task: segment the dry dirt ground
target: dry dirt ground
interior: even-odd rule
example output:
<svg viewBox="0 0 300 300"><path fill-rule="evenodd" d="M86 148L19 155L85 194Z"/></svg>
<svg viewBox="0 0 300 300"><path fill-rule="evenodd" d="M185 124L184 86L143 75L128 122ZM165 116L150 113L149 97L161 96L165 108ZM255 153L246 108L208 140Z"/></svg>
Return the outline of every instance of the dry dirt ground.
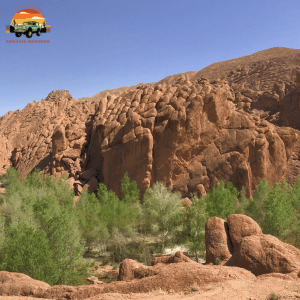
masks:
<svg viewBox="0 0 300 300"><path fill-rule="evenodd" d="M300 299L300 281L285 280L278 278L271 277L267 278L258 278L254 281L240 280L233 280L220 283L211 284L201 287L195 287L194 290L188 293L167 293L163 291L157 291L149 293L120 294L116 293L103 294L86 299L91 300L137 300L141 299L154 300L171 300L184 299L195 300L202 299L200 300L210 299L225 300L229 299L244 300L283 299ZM36 299L38 298L13 296L0 296L0 300L29 300ZM280 297L272 296L273 294Z"/></svg>
<svg viewBox="0 0 300 300"><path fill-rule="evenodd" d="M195 287L194 290L188 293L180 293L168 294L162 291L153 292L148 294L132 294L122 295L114 293L115 294L104 294L89 298L89 300L115 300L119 299L121 300L125 299L136 300L140 299L155 300L164 300L187 299L192 300L203 299L210 299L227 300L231 299L242 300L260 300L271 299L273 293L281 298L272 297L275 299L300 299L300 279L298 282L290 280L287 280L271 277L270 278L258 279L254 281L240 280L233 280L221 283L210 284L202 287Z"/></svg>

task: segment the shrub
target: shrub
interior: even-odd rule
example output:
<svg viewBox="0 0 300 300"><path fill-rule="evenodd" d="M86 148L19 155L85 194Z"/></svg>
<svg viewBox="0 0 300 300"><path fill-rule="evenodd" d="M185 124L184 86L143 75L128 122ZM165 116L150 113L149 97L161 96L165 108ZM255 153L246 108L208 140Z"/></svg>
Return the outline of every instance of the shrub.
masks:
<svg viewBox="0 0 300 300"><path fill-rule="evenodd" d="M222 261L222 259L218 258L216 258L215 263L217 265L219 265Z"/></svg>

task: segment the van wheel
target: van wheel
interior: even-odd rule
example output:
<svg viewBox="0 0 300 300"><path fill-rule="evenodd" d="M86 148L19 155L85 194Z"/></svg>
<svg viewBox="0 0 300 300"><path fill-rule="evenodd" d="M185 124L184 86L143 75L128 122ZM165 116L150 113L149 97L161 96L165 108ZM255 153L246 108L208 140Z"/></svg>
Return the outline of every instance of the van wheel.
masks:
<svg viewBox="0 0 300 300"><path fill-rule="evenodd" d="M37 36L40 36L41 32L39 28L36 33Z"/></svg>
<svg viewBox="0 0 300 300"><path fill-rule="evenodd" d="M15 35L17 37L21 37L22 33L20 33L16 32Z"/></svg>

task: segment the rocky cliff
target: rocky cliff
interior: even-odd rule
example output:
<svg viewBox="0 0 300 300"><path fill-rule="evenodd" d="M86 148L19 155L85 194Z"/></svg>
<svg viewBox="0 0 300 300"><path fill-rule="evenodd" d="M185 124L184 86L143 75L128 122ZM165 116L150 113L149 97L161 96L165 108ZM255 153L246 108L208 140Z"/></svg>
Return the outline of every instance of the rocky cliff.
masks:
<svg viewBox="0 0 300 300"><path fill-rule="evenodd" d="M19 170L21 176L25 176L36 168L41 168L46 174L58 175L64 172L69 173L77 196L86 185L91 193L96 190L99 182L103 182L120 195L120 181L127 170L130 178L136 180L142 192L156 181L160 181L173 189L180 190L185 197L191 192L196 192L200 195L222 180L232 182L239 189L245 186L248 196L262 178L267 178L270 184L287 179L289 183L294 183L300 171L299 155L300 151L299 138L299 105L300 77L297 73L300 66L299 50L284 48L272 48L238 59L211 65L197 73L191 72L170 76L160 82L137 86L116 94L107 94L99 100L76 100L66 91L52 91L46 99L28 104L22 111L11 112L0 118L0 172L4 172L10 165ZM252 83L255 77L260 79L260 84Z"/></svg>

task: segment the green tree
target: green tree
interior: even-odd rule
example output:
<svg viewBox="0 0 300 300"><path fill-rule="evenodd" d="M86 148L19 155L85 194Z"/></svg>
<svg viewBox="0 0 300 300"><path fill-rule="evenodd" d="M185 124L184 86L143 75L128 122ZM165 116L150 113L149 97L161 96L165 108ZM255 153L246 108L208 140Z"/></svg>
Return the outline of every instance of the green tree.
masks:
<svg viewBox="0 0 300 300"><path fill-rule="evenodd" d="M80 198L76 205L76 210L79 222L79 226L83 237L86 241L85 247L88 247L87 253L88 251L89 253L90 247L100 243L104 241L108 238L109 234L107 228L107 226L105 222L99 218L101 207L99 201L96 197L94 193L89 194L86 188L84 188L80 196Z"/></svg>
<svg viewBox="0 0 300 300"><path fill-rule="evenodd" d="M55 261L52 257L51 250L48 243L47 237L44 231L37 231L23 222L19 226L11 229L8 237L8 241L3 248L3 253L0 266L0 270L5 270L11 272L17 272L26 274L31 277L48 283L51 285L55 285L59 276L59 272L57 272L57 266Z"/></svg>
<svg viewBox="0 0 300 300"><path fill-rule="evenodd" d="M258 223L264 233L273 235L280 239L286 239L298 230L299 222L296 211L295 206L295 201L298 188L299 187L295 186L295 194L293 194L293 190L285 180L283 184L275 183L273 189L268 185L267 180L264 178L256 187L253 193L253 197L246 201L243 207L245 214L249 216Z"/></svg>
<svg viewBox="0 0 300 300"><path fill-rule="evenodd" d="M281 185L280 183L275 183L273 188L266 199L264 204L266 213L264 221L262 227L263 232L266 234L270 234L275 236L281 238L288 236L291 229L293 225L297 219L294 213L294 209L291 200L289 196L291 191L291 188L286 181Z"/></svg>
<svg viewBox="0 0 300 300"><path fill-rule="evenodd" d="M290 200L292 205L294 209L295 219L293 223L290 228L290 231L288 236L283 239L287 243L293 244L295 247L300 248L300 237L299 233L300 229L300 176L298 176L297 179L296 183L292 186L292 190L289 195Z"/></svg>
<svg viewBox="0 0 300 300"><path fill-rule="evenodd" d="M84 263L83 258L85 251L84 244L85 246L85 240L81 238L81 233L78 225L78 221L75 217L71 217L69 212L63 210L60 214L56 215L48 222L47 235L52 253L52 255L58 266L60 275L56 284L63 285L77 285L82 284L82 275L88 275L88 265ZM75 269L77 273L73 273Z"/></svg>
<svg viewBox="0 0 300 300"><path fill-rule="evenodd" d="M270 186L267 183L267 179L263 179L255 188L253 192L253 197L249 199L249 203L248 204L245 208L246 210L246 214L254 220L259 224L262 229L262 225L263 227L266 212L265 203L268 197L271 190Z"/></svg>
<svg viewBox="0 0 300 300"><path fill-rule="evenodd" d="M139 201L140 194L140 190L137 188L137 184L135 180L134 179L131 183L129 177L128 172L125 172L124 176L121 182L121 188L122 200L127 203L135 203Z"/></svg>
<svg viewBox="0 0 300 300"><path fill-rule="evenodd" d="M250 198L249 200L246 196L246 191L244 186L243 186L239 194L237 206L236 212L234 213L241 214L246 214L246 208L249 204Z"/></svg>
<svg viewBox="0 0 300 300"><path fill-rule="evenodd" d="M11 168L7 169L6 178L6 193L8 193L11 191L19 191L23 189L23 183L22 179L18 180L19 174L17 170L16 171L13 167L9 167Z"/></svg>
<svg viewBox="0 0 300 300"><path fill-rule="evenodd" d="M142 218L144 219L144 223L143 227L147 230L158 235L161 235L162 239L162 253L164 250L167 236L171 234L180 224L181 219L183 213L180 208L180 204L182 197L180 192L172 192L169 188L165 187L162 183L156 182L152 188L148 188L145 192L143 201L142 212Z"/></svg>
<svg viewBox="0 0 300 300"><path fill-rule="evenodd" d="M4 245L6 241L7 234L6 233L5 222L5 218L2 212L2 208L0 208L0 263L1 263L1 257L3 257L3 250Z"/></svg>
<svg viewBox="0 0 300 300"><path fill-rule="evenodd" d="M207 203L206 210L211 218L215 216L227 220L228 215L235 213L237 209L237 197L239 193L232 183L228 181L225 187L225 184L222 180L219 185L213 187L205 197L205 202Z"/></svg>
<svg viewBox="0 0 300 300"><path fill-rule="evenodd" d="M183 221L182 229L177 234L177 238L181 243L185 244L189 251L194 252L196 257L196 261L199 262L198 257L198 253L199 251L203 257L206 248L205 245L205 224L209 217L208 213L206 211L206 205L204 202L205 197L197 199L196 194L192 194L191 200L192 206L185 207L185 211Z"/></svg>
<svg viewBox="0 0 300 300"><path fill-rule="evenodd" d="M8 172L9 191L5 195L1 209L1 223L5 230L5 237L1 236L8 248L4 251L2 246L1 254L6 253L7 260L14 256L15 248L8 247L21 242L22 238L18 228L24 228L33 235L33 240L45 239L41 236L36 236L35 232L41 231L46 235L51 254L50 257L46 246L41 248L37 247L42 252L41 257L47 256L56 263L57 268L52 268L46 269L52 279L58 278L56 284L68 284L73 285L82 284L82 273L88 274L88 265L83 262L84 242L80 237L81 233L79 229L78 219L74 213L73 198L74 193L67 188L68 186L63 177L53 180L49 180L41 176L40 180L36 180L37 173L31 174L28 181L24 180L19 181L17 178L17 171L11 168ZM39 264L38 269L45 266ZM22 254L25 261L27 257ZM12 253L8 253L8 249L10 249ZM2 261L3 266L6 261ZM73 272L75 267L76 273ZM39 182L44 180L44 183Z"/></svg>
<svg viewBox="0 0 300 300"><path fill-rule="evenodd" d="M106 224L109 235L106 241L108 247L112 248L115 258L119 261L127 257L124 257L129 250L127 246L128 246L136 234L136 229L137 223L139 219L139 215L141 210L141 206L139 202L133 203L130 201L121 201L115 193L111 190L108 191L106 186L100 182L97 195L101 205L101 209L99 213L99 222Z"/></svg>
<svg viewBox="0 0 300 300"><path fill-rule="evenodd" d="M107 224L107 227L110 234L114 232L125 231L131 231L137 222L139 207L135 202L135 206L133 204L121 201L115 193L111 190L108 191L106 186L100 182L98 190L98 196L101 206L102 206L100 212L99 216L101 220Z"/></svg>

